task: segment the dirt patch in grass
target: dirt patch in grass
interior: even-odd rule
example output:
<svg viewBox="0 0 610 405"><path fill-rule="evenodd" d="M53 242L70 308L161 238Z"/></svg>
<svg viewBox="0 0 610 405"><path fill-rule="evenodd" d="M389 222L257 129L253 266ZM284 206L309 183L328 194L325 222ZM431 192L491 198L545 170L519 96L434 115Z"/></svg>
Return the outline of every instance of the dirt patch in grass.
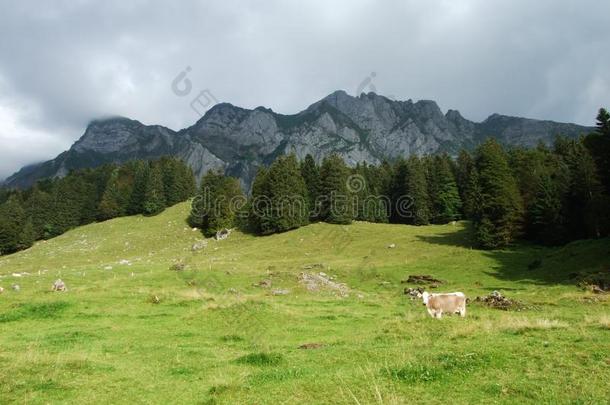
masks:
<svg viewBox="0 0 610 405"><path fill-rule="evenodd" d="M416 284L434 284L438 285L443 283L444 282L430 275L409 275L407 279L401 281L401 283Z"/></svg>
<svg viewBox="0 0 610 405"><path fill-rule="evenodd" d="M301 345L297 348L302 349L308 350L311 349L316 349L323 348L325 345L322 343L306 343Z"/></svg>

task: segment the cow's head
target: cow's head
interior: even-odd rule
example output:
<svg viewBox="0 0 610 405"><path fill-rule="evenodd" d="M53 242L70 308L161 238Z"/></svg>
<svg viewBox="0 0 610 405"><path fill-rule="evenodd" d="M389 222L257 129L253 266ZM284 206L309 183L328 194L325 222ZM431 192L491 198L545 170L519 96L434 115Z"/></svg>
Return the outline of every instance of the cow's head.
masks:
<svg viewBox="0 0 610 405"><path fill-rule="evenodd" d="M421 295L423 301L423 305L427 305L430 295L428 292L424 291Z"/></svg>

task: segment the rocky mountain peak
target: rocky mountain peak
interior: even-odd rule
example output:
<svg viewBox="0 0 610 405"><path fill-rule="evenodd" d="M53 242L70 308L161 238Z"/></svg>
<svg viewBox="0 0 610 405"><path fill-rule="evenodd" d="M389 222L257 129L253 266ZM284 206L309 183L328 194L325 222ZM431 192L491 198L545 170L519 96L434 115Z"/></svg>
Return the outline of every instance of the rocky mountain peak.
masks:
<svg viewBox="0 0 610 405"><path fill-rule="evenodd" d="M192 167L195 174L200 178L208 169L223 169L226 173L240 178L247 190L259 166L269 164L280 154L295 153L299 159L310 153L317 161L332 153L337 153L350 164L361 162L377 163L382 160L417 154L447 152L454 155L462 148L472 148L489 135L507 144L531 146L541 141L550 143L557 134L576 136L591 129L582 126L504 116L493 114L480 124L464 118L456 109L443 114L436 102L431 100L397 101L372 92L354 97L339 89L300 112L292 115L278 114L267 108L244 109L228 103L221 103L212 107L192 126L176 132L162 126L148 125L123 117L113 117L92 121L82 136L71 148L54 159L34 167L25 168L5 181L10 186L20 187L29 186L39 178L63 175L73 168L91 167L110 162L121 162L136 158L151 159L164 155L179 156Z"/></svg>

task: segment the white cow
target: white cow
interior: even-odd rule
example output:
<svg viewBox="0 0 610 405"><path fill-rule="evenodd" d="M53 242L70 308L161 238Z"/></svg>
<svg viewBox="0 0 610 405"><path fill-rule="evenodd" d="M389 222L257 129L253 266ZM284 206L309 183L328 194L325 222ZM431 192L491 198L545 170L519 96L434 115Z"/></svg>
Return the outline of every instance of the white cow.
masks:
<svg viewBox="0 0 610 405"><path fill-rule="evenodd" d="M462 292L446 293L431 294L425 291L422 295L423 304L427 307L427 311L432 317L440 319L443 313L450 314L459 313L462 318L466 315L466 297Z"/></svg>

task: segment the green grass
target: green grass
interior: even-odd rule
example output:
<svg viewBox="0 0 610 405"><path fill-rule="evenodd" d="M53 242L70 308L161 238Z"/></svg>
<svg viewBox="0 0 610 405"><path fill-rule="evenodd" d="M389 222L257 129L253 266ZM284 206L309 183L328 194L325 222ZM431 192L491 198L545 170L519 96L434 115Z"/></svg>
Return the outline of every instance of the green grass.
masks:
<svg viewBox="0 0 610 405"><path fill-rule="evenodd" d="M128 217L82 227L17 254L0 258L0 285L6 289L0 296L0 403L197 403L220 404L251 403L389 404L450 402L455 403L607 403L610 396L610 306L606 295L594 295L575 286L572 272L607 272L610 268L610 240L580 241L557 249L526 245L507 250L486 252L471 248L467 225L417 227L363 223L346 226L315 224L283 234L259 238L235 232L226 241L210 241L204 250L191 251L192 244L203 237L184 224L189 205L181 204L154 218ZM471 302L466 318L431 319L420 302L406 299L401 281L411 274L430 274L445 282L438 291L462 291L470 298L497 290L525 304L523 311L500 311ZM299 273L322 271L350 287L349 297L340 297L329 290L309 291L299 283ZM51 293L51 284L61 277L70 289L65 293ZM187 265L183 271L169 270L179 260ZM271 280L271 288L256 286L262 280ZM272 290L290 290L286 295L273 295ZM21 292L11 291L11 284L20 284Z"/></svg>

